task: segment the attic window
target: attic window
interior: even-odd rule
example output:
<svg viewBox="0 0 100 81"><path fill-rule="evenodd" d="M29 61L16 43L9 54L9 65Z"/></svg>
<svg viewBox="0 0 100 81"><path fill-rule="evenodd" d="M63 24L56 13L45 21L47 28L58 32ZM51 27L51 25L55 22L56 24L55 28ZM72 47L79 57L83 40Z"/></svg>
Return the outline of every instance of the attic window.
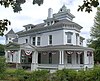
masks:
<svg viewBox="0 0 100 81"><path fill-rule="evenodd" d="M26 32L28 30L26 26L25 30L26 28Z"/></svg>
<svg viewBox="0 0 100 81"><path fill-rule="evenodd" d="M48 27L50 24L50 22L47 22Z"/></svg>
<svg viewBox="0 0 100 81"><path fill-rule="evenodd" d="M11 40L11 38L8 39Z"/></svg>
<svg viewBox="0 0 100 81"><path fill-rule="evenodd" d="M60 22L56 20L55 23Z"/></svg>
<svg viewBox="0 0 100 81"><path fill-rule="evenodd" d="M28 43L28 39L26 39L26 43Z"/></svg>
<svg viewBox="0 0 100 81"><path fill-rule="evenodd" d="M33 27L34 26L31 26L31 30Z"/></svg>
<svg viewBox="0 0 100 81"><path fill-rule="evenodd" d="M62 11L62 9L59 10Z"/></svg>
<svg viewBox="0 0 100 81"><path fill-rule="evenodd" d="M51 24L53 24L53 21L51 21Z"/></svg>

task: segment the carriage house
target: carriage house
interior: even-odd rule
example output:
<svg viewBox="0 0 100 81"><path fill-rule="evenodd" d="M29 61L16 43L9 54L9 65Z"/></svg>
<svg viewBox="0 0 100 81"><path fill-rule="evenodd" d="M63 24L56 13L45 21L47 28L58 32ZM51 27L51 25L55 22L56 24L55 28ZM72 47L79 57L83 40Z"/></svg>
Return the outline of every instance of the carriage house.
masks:
<svg viewBox="0 0 100 81"><path fill-rule="evenodd" d="M8 63L15 64L16 66L16 68L27 68L31 70L46 69L52 71L65 68L70 69L74 69L78 70L83 68L92 68L94 65L93 52L93 48L83 47L83 42L84 38L81 36L80 35L80 31L82 28L80 25L74 22L73 23L73 18L75 18L75 16L71 14L69 8L68 10L64 4L57 13L53 14L53 11L50 7L48 10L48 15L47 19L44 20L44 23L40 23L35 25L32 24L28 24L23 26L25 29L21 31L15 33L12 29L5 35L6 39L6 45L5 52L6 62Z"/></svg>

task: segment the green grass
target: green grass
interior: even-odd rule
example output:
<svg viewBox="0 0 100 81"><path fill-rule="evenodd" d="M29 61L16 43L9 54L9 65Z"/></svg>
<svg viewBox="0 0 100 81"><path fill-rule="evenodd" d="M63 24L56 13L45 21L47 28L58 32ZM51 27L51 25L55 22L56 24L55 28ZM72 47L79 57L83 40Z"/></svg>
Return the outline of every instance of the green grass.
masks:
<svg viewBox="0 0 100 81"><path fill-rule="evenodd" d="M16 71L16 68L7 68L6 71L8 73L12 73Z"/></svg>

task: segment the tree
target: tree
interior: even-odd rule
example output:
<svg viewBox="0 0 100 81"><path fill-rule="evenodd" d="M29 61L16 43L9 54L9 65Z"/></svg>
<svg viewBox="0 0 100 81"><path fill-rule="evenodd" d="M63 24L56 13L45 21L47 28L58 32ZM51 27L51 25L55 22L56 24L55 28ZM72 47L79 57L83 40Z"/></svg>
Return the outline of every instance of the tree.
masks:
<svg viewBox="0 0 100 81"><path fill-rule="evenodd" d="M12 7L14 12L18 12L22 10L21 5L25 3L27 1L25 0L0 0L0 4L6 8L10 6ZM98 0L93 0L87 1L89 0L83 0L83 4L81 7L79 4L78 12L79 10L83 11L85 9L86 12L90 13L92 11L92 7L97 7L99 4ZM0 20L0 36L3 36L4 35L4 31L8 29L7 26L11 24L9 20L5 19L4 20ZM38 4L39 6L44 3L42 2L45 0L33 0L33 5L36 4Z"/></svg>
<svg viewBox="0 0 100 81"><path fill-rule="evenodd" d="M5 52L4 51L4 45L0 44L0 56L4 56Z"/></svg>
<svg viewBox="0 0 100 81"><path fill-rule="evenodd" d="M95 61L99 61L100 63L100 6L99 8L98 6L97 11L94 21L94 24L92 28L91 29L91 33L90 31L91 40L90 38L89 42L88 46L94 48L95 50L94 54L95 52L94 57L95 55Z"/></svg>
<svg viewBox="0 0 100 81"><path fill-rule="evenodd" d="M80 6L79 4L78 12L79 10L83 11L85 8L85 12L91 13L90 12L92 11L92 7L97 7L99 4L98 0L83 0L83 4Z"/></svg>

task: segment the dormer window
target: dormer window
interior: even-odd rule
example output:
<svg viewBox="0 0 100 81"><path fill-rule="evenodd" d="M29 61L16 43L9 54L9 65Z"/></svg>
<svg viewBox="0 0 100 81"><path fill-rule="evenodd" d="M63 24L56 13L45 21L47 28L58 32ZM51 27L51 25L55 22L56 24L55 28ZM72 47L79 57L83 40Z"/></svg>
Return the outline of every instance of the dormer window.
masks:
<svg viewBox="0 0 100 81"><path fill-rule="evenodd" d="M53 23L53 21L51 21L51 26Z"/></svg>
<svg viewBox="0 0 100 81"><path fill-rule="evenodd" d="M48 27L50 24L50 22L47 22Z"/></svg>
<svg viewBox="0 0 100 81"><path fill-rule="evenodd" d="M59 10L62 11L62 9Z"/></svg>
<svg viewBox="0 0 100 81"><path fill-rule="evenodd" d="M28 30L27 26L26 29L25 27L26 31Z"/></svg>
<svg viewBox="0 0 100 81"><path fill-rule="evenodd" d="M60 22L56 20L55 23Z"/></svg>
<svg viewBox="0 0 100 81"><path fill-rule="evenodd" d="M8 39L11 40L11 38Z"/></svg>
<svg viewBox="0 0 100 81"><path fill-rule="evenodd" d="M28 39L26 39L26 43L28 43Z"/></svg>

